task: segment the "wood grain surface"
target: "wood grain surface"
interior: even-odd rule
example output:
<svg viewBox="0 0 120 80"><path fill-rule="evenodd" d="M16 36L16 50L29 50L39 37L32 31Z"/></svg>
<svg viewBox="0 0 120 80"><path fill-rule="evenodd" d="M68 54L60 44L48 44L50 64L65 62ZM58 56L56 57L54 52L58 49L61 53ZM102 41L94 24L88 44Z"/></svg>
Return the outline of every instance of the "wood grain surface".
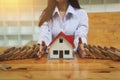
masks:
<svg viewBox="0 0 120 80"><path fill-rule="evenodd" d="M119 48L120 48L120 34L119 36L120 32L120 12L100 12L102 13L98 12L100 13L88 13L89 19L89 28L88 39L88 43L91 44L105 46L113 46Z"/></svg>
<svg viewBox="0 0 120 80"><path fill-rule="evenodd" d="M38 60L31 59L21 60L17 60L1 62L0 61L1 66L2 64L11 66L13 70L10 70L6 71L0 70L0 80L120 80L120 62L116 62L109 60L105 60L87 59L81 59L77 56L76 55L74 60L48 60L47 55L45 55L42 59ZM21 69L19 70L15 68L27 68L24 70L25 69Z"/></svg>

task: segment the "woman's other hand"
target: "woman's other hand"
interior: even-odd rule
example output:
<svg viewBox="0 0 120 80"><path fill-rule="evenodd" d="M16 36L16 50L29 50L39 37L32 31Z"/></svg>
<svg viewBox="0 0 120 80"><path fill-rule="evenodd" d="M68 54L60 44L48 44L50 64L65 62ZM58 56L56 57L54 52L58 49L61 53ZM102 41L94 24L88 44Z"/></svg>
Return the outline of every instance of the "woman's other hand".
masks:
<svg viewBox="0 0 120 80"><path fill-rule="evenodd" d="M78 52L81 56L81 58L85 58L86 57L86 53L84 49L84 44L83 46L82 41L80 37L79 39L78 48Z"/></svg>

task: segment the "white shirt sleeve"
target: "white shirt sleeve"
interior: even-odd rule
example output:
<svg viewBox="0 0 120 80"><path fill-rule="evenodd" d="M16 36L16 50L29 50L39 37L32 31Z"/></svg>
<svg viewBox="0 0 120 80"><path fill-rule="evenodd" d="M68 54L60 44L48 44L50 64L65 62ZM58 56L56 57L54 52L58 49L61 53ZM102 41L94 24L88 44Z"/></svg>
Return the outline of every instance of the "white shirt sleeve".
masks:
<svg viewBox="0 0 120 80"><path fill-rule="evenodd" d="M76 30L74 35L75 37L74 41L75 49L76 51L78 47L78 44L79 40L78 40L80 36L82 40L82 43L87 43L87 39L88 27L88 16L86 11L82 10L79 14L80 15L79 19L80 17L80 21L78 26Z"/></svg>
<svg viewBox="0 0 120 80"><path fill-rule="evenodd" d="M40 34L38 42L40 44L43 42L41 41L45 41L46 45L48 46L51 41L52 41L52 37L51 30L50 30L48 22L44 22L42 26L40 28Z"/></svg>

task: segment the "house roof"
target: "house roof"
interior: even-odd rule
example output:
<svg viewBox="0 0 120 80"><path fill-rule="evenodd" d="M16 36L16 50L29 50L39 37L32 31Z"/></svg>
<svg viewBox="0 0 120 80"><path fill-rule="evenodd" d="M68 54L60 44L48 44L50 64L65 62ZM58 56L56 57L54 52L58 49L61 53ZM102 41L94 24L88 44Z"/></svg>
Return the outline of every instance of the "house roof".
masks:
<svg viewBox="0 0 120 80"><path fill-rule="evenodd" d="M73 48L74 46L74 36L72 35L66 35L62 32L60 32L52 41L49 45L50 47L54 42L55 40L56 42L56 38L57 39L61 36L65 39L70 43Z"/></svg>

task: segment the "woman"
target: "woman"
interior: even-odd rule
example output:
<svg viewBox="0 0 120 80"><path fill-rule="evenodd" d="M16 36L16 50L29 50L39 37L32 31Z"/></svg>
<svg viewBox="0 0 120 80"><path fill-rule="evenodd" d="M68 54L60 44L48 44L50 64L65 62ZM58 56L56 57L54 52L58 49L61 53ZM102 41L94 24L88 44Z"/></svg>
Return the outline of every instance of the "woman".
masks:
<svg viewBox="0 0 120 80"><path fill-rule="evenodd" d="M75 51L77 51L78 49L78 51L81 55L84 58L86 54L83 47L83 46L84 45L79 43L79 38L83 39L82 40L82 43L87 43L88 24L88 17L86 11L79 6L78 0L48 0L48 4L46 9L43 12L40 18L39 25L41 29L40 34L39 40L38 42L40 45L40 49L38 53L37 54L39 58L40 58L43 53L44 55L44 52L46 48L55 36L61 32L61 31L67 35L74 35L74 39Z"/></svg>

